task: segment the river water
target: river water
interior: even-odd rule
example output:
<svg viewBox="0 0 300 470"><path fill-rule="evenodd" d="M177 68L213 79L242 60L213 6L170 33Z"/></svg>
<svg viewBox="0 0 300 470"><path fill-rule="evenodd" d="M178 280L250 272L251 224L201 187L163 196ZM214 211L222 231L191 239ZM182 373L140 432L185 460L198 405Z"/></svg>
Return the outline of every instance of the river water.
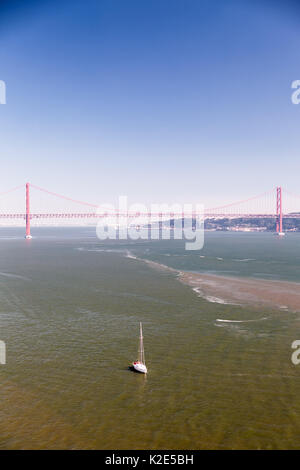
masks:
<svg viewBox="0 0 300 470"><path fill-rule="evenodd" d="M300 337L300 313L248 306L224 305L199 298L189 286L180 283L172 271L155 269L138 258L144 258L182 270L205 272L224 275L300 281L300 234L288 234L283 241L270 234L206 233L204 249L199 252L186 252L182 241L99 242L93 228L46 228L33 230L33 240L25 241L21 229L0 229L0 340L5 341L7 350L7 364L0 366L0 449L94 449L226 449L299 448L300 424L300 367L291 363L291 343ZM128 364L137 357L139 320L143 322L146 361L149 373L146 377L129 371Z"/></svg>

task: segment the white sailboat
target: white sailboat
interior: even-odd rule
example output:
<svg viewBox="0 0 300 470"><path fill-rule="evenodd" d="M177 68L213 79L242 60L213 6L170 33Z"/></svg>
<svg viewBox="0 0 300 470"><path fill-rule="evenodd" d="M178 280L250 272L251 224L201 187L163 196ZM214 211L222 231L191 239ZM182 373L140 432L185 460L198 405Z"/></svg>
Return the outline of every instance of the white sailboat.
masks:
<svg viewBox="0 0 300 470"><path fill-rule="evenodd" d="M132 365L135 371L145 374L147 373L147 368L145 364L145 357L143 341L142 324L140 321L140 334L139 343L138 360L132 363Z"/></svg>

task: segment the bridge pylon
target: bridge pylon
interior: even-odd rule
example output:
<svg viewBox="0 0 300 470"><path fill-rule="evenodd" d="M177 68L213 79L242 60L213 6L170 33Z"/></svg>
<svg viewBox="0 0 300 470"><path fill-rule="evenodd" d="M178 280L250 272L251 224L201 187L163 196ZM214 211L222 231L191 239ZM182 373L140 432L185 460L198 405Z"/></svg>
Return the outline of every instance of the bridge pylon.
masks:
<svg viewBox="0 0 300 470"><path fill-rule="evenodd" d="M28 183L26 183L26 233L25 238L27 239L31 239L32 237L30 231L30 221L31 217L30 212L30 184Z"/></svg>
<svg viewBox="0 0 300 470"><path fill-rule="evenodd" d="M281 187L277 187L276 190L276 231L277 235L282 236L286 234L283 231L282 216L283 218L282 209L282 189Z"/></svg>

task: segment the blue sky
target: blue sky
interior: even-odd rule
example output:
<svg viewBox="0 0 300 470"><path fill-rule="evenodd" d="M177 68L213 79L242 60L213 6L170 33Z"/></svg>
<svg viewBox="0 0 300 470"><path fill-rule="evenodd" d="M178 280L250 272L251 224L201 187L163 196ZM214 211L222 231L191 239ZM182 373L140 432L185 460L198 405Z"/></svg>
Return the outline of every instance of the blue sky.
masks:
<svg viewBox="0 0 300 470"><path fill-rule="evenodd" d="M132 202L200 202L207 206L229 202L260 193L280 184L298 194L300 163L300 107L291 103L291 82L300 78L299 54L300 48L300 10L296 2L175 0L103 0L19 2L13 0L0 5L0 78L7 84L7 105L0 105L1 192L28 180L56 192L92 202L114 202L119 195L127 195Z"/></svg>

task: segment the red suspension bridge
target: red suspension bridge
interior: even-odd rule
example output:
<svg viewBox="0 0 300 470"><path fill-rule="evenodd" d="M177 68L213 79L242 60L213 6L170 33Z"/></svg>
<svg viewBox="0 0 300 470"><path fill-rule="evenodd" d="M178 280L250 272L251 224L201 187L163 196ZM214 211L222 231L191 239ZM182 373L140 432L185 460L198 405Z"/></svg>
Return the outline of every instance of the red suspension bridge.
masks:
<svg viewBox="0 0 300 470"><path fill-rule="evenodd" d="M116 211L112 212L99 211L100 206L96 204L92 204L67 197L26 182L25 189L25 212L0 212L0 219L24 219L26 227L26 238L31 238L30 226L32 221L38 221L42 219L97 219L110 216L134 218L144 216L149 216L149 213L133 212L120 212ZM296 196L283 190L280 186L273 190L248 199L204 210L204 219L216 219L229 218L233 219L242 218L252 219L263 218L273 218L276 223L276 232L283 235L283 220L286 218L300 218L300 210L291 210L291 207L296 208L300 206L300 196ZM73 204L77 204L86 208L84 212L51 212L31 211L30 189L31 188ZM151 217L156 216L160 218L170 216L170 212L166 213L160 212L156 214L152 212ZM25 187L21 185L4 192L0 194L2 196ZM285 204L285 211L283 208L283 192L285 201L289 199L293 198L295 204ZM189 215L196 215L196 212Z"/></svg>

